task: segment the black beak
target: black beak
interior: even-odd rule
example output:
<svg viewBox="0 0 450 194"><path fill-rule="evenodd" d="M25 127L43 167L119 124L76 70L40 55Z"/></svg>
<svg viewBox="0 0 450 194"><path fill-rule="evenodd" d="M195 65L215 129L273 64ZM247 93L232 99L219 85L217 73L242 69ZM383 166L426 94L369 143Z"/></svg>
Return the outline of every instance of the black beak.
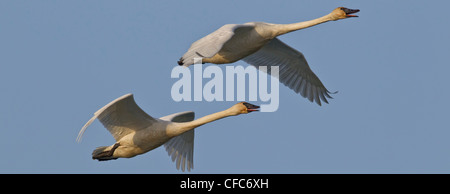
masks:
<svg viewBox="0 0 450 194"><path fill-rule="evenodd" d="M260 106L254 105L246 102L242 103L247 107L248 112L259 111L258 108L259 110Z"/></svg>
<svg viewBox="0 0 450 194"><path fill-rule="evenodd" d="M355 15L349 15L352 14L356 13L360 11L359 9L349 9L344 7L340 9L343 10L347 15L347 17L359 17Z"/></svg>

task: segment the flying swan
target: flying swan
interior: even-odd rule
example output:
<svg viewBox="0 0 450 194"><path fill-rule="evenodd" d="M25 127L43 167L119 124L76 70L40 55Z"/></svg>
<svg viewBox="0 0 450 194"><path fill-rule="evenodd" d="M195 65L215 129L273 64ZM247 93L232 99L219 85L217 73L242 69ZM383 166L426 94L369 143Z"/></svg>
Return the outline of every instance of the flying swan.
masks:
<svg viewBox="0 0 450 194"><path fill-rule="evenodd" d="M132 94L127 94L109 103L94 113L94 115L81 129L76 140L80 142L84 132L91 123L97 118L112 135L117 142L110 146L102 146L95 149L92 154L92 158L100 161L113 160L120 158L130 158L150 151L164 144L164 146L169 155L176 164L177 169L181 168L183 172L187 169L189 172L193 167L194 128L216 120L230 116L234 116L242 114L246 114L257 110L261 107L244 102L238 103L226 110L211 114L198 119L194 121L194 112L190 111L177 113L159 118L154 118L145 113L136 103Z"/></svg>
<svg viewBox="0 0 450 194"><path fill-rule="evenodd" d="M288 87L311 101L321 105L321 100L328 103L327 98L331 98L330 93L315 74L311 70L303 54L284 43L276 37L290 32L314 26L326 22L349 18L358 16L352 14L360 11L357 9L350 9L342 7L338 7L329 14L319 18L308 21L290 24L276 24L260 22L251 22L243 24L226 24L214 32L200 39L193 43L185 54L179 59L178 64L187 67L194 64L194 58L202 58L203 63L223 64L235 62L242 59L244 61L256 67L263 66L268 66L267 70L270 74L270 66L279 66L279 80Z"/></svg>

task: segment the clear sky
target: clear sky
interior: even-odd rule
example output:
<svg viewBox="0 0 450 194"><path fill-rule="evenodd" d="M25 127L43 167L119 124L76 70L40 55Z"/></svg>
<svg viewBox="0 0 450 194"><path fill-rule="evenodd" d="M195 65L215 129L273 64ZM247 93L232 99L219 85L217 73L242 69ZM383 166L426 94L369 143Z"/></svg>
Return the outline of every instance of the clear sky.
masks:
<svg viewBox="0 0 450 194"><path fill-rule="evenodd" d="M191 43L225 24L258 21L274 23L291 23L313 19L327 14L335 8L341 6L360 9L359 17L327 23L281 36L281 40L304 53L311 67L330 91L339 91L329 103L319 107L280 84L280 103L278 111L270 113L256 113L223 119L196 129L193 173L450 173L449 82L450 62L450 29L448 17L450 2L441 0L425 1L393 1L389 0L369 1L350 0L296 1L119 1L0 1L0 173L179 173L162 147L134 158L102 162L91 160L91 153L97 146L112 145L115 140L97 120L90 126L80 144L75 141L78 132L97 110L116 98L128 93L133 93L138 104L150 115L159 117L178 112L192 110L199 117L228 108L236 102L174 102L170 92L175 79L170 78L171 71ZM247 65L240 61L235 65Z"/></svg>

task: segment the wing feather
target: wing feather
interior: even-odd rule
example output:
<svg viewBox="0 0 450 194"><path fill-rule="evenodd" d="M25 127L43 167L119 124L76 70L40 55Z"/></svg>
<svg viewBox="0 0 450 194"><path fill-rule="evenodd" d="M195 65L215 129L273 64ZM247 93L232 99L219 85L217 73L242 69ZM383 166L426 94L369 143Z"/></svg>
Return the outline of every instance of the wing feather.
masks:
<svg viewBox="0 0 450 194"><path fill-rule="evenodd" d="M279 66L279 81L297 93L299 93L304 97L313 102L315 101L318 105L321 105L321 101L328 103L327 98L332 98L329 91L328 91L320 80L313 72L310 68L303 54L287 45L277 38L274 38L258 51L242 60L258 68L260 66Z"/></svg>
<svg viewBox="0 0 450 194"><path fill-rule="evenodd" d="M144 129L153 124L156 120L144 112L136 103L132 94L127 94L114 100L95 112L93 117L86 123L80 131L76 141L80 142L83 135L88 126L97 118L104 126L113 136L116 141L120 140L124 136L138 130Z"/></svg>
<svg viewBox="0 0 450 194"><path fill-rule="evenodd" d="M164 144L165 148L172 160L176 165L177 169L181 169L184 173L186 167L189 172L193 167L193 160L194 138L194 130L190 130L178 136L174 137ZM162 120L170 121L175 122L188 122L194 120L195 116L194 112L189 111L185 112L177 113L160 118Z"/></svg>

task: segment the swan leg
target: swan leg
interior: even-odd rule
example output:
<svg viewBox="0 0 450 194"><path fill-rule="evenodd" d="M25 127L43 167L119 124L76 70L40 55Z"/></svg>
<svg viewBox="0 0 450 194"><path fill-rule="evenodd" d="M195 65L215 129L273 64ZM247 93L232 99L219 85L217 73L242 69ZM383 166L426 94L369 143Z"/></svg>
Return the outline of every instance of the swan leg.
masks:
<svg viewBox="0 0 450 194"><path fill-rule="evenodd" d="M114 160L118 158L112 158L113 154L116 148L117 149L120 145L120 143L115 143L111 149L107 151L102 151L98 152L98 150L94 150L94 152L92 158L101 161ZM106 148L98 148L103 150ZM97 152L99 153L96 153Z"/></svg>

